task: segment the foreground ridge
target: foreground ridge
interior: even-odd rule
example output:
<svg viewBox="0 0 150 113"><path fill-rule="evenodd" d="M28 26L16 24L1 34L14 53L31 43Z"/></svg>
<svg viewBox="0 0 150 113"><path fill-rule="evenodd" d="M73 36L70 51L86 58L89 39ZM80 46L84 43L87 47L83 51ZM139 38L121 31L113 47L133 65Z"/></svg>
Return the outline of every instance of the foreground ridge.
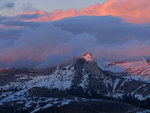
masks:
<svg viewBox="0 0 150 113"><path fill-rule="evenodd" d="M145 110L142 108L150 109L150 83L142 81L131 79L133 78L128 78L124 76L118 76L118 72L117 74L110 72L105 71L99 68L97 64L94 60L91 53L87 53L82 56L78 58L73 62L58 65L44 69L28 69L24 70L18 69L12 69L0 72L0 112L8 112L7 109L13 109L15 113L17 109L19 113L20 112L33 112L31 113L38 112L49 112L53 109L58 110L63 109L67 106L69 112L72 106L77 107L78 105L83 106L91 105L91 109L95 110L96 109L101 112L106 110L107 107L111 105L107 103L111 103L112 109L109 111L116 112L126 112L130 111L135 112L140 112ZM126 109L118 109L119 105ZM101 109L95 108L97 106L101 106ZM119 101L121 102L116 102L115 100ZM83 112L81 109L81 113Z"/></svg>

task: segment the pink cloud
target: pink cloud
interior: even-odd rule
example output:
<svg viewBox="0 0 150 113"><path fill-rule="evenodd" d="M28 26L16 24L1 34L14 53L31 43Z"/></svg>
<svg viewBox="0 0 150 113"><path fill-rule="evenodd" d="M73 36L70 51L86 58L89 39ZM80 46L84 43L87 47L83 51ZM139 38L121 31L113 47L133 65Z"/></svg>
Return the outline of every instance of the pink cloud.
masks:
<svg viewBox="0 0 150 113"><path fill-rule="evenodd" d="M19 29L24 27L21 26L8 26L1 24L0 25L0 29L6 29L4 30L13 29Z"/></svg>
<svg viewBox="0 0 150 113"><path fill-rule="evenodd" d="M38 10L38 11L29 12L25 12L21 15L27 14L31 15L32 14L40 14L41 16L37 18L33 19L28 19L24 21L44 22L53 21L62 19L68 17L72 17L85 15L90 16L103 16L110 15L122 18L123 20L124 18L126 22L134 23L138 23L142 24L149 23L150 21L150 14L149 16L150 8L150 1L148 0L109 0L102 4L103 5L97 4L93 5L86 8L84 8L78 11L75 9L71 9L64 11L60 10L56 10L52 13L48 13L43 11Z"/></svg>

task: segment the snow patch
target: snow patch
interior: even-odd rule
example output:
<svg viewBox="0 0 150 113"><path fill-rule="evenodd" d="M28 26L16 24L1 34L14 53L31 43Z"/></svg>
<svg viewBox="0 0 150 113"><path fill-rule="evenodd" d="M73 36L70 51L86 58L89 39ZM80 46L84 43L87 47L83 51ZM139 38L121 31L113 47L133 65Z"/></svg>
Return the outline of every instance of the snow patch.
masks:
<svg viewBox="0 0 150 113"><path fill-rule="evenodd" d="M120 80L121 79L116 79L114 82L113 88L113 92L115 92L115 90Z"/></svg>
<svg viewBox="0 0 150 113"><path fill-rule="evenodd" d="M89 82L88 77L90 75L86 74L82 76L84 77L83 78L81 83L80 86L84 89L87 87Z"/></svg>

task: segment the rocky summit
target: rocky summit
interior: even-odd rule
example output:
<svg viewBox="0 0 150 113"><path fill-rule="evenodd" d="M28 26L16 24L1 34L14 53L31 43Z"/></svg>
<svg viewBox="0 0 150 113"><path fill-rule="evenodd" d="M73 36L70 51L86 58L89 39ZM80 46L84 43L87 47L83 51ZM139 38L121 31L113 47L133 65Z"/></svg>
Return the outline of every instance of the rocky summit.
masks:
<svg viewBox="0 0 150 113"><path fill-rule="evenodd" d="M62 113L146 113L150 112L150 82L144 81L140 79L134 79L133 77L129 77L121 74L127 74L125 73L115 73L110 71L106 71L100 68L89 52L80 57L72 60L58 65L53 66L43 69L34 69L36 68L28 69L4 69L0 71L0 113Z"/></svg>

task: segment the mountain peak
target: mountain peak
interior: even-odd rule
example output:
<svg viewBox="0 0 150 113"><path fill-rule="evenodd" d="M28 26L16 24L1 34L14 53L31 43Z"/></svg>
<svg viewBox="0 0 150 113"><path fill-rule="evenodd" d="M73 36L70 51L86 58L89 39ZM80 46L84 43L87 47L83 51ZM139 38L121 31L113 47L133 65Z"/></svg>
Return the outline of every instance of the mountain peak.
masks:
<svg viewBox="0 0 150 113"><path fill-rule="evenodd" d="M88 52L84 54L81 58L85 59L87 61L94 61L93 57L91 53Z"/></svg>

